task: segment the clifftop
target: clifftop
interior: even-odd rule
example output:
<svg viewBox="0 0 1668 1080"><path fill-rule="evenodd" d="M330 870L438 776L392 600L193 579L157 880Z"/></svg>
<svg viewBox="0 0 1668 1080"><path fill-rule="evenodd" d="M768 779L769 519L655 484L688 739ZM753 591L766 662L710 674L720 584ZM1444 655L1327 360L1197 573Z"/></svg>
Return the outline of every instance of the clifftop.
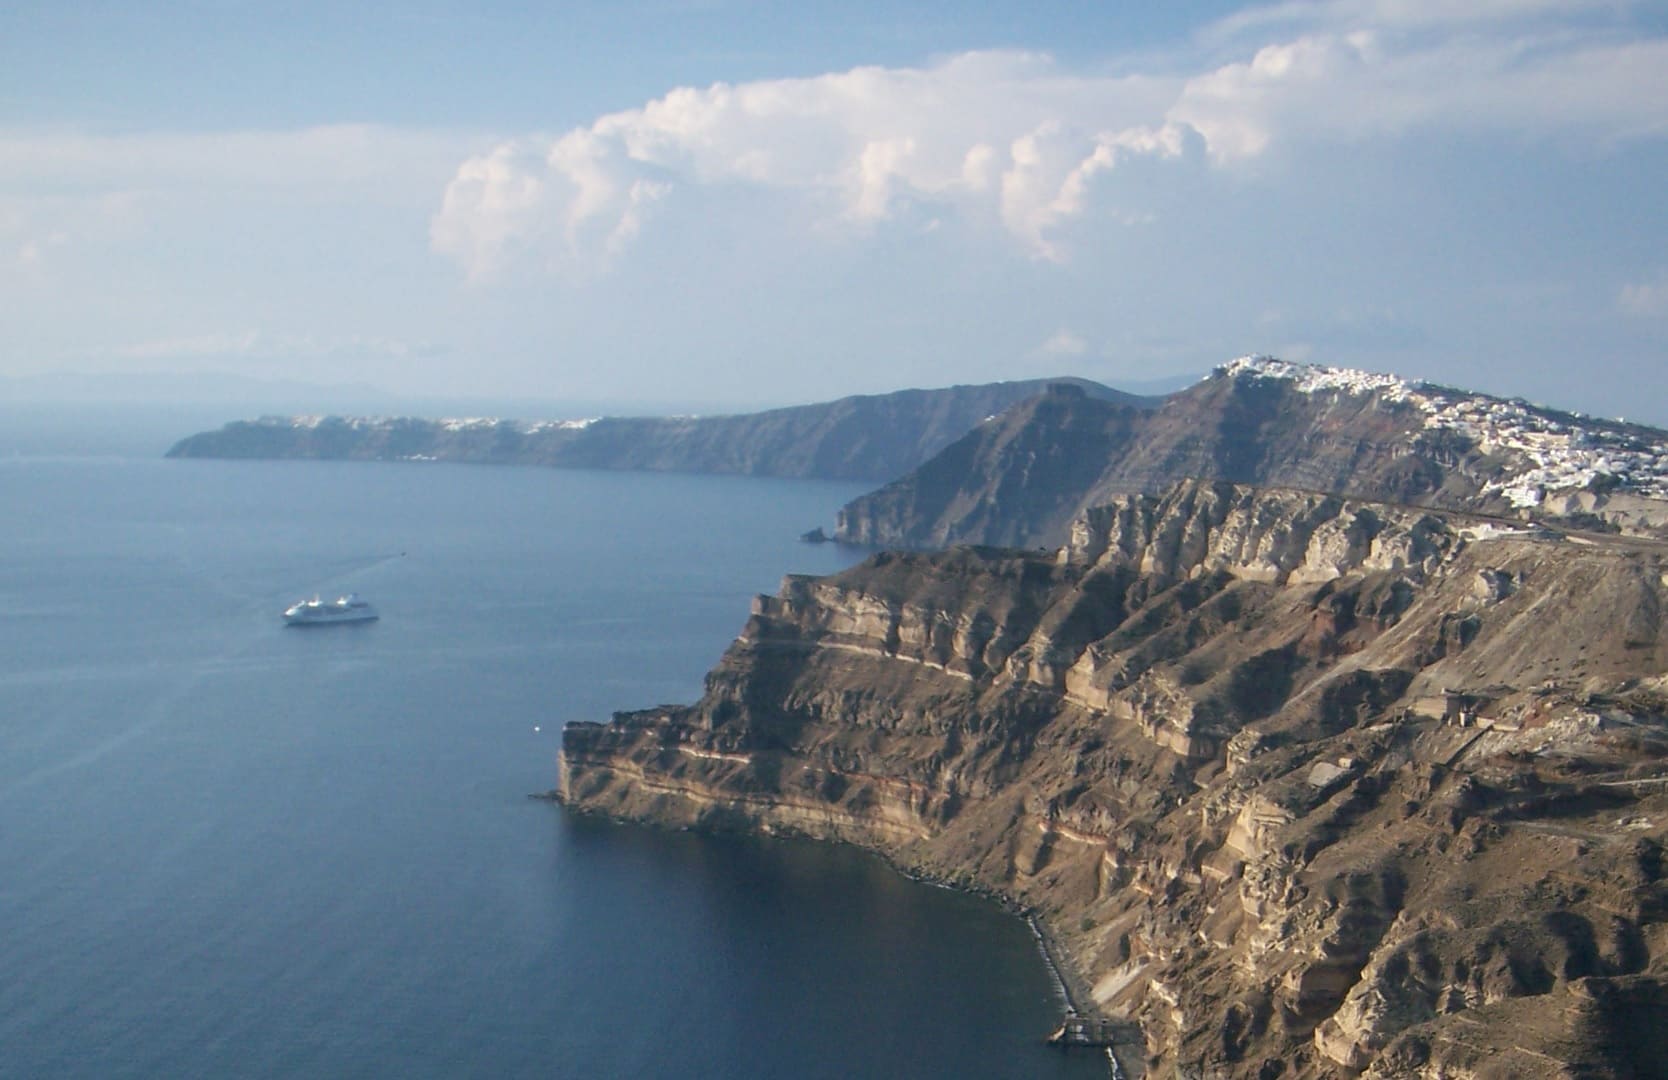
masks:
<svg viewBox="0 0 1668 1080"><path fill-rule="evenodd" d="M1286 380L1303 394L1345 393L1355 396L1375 396L1387 402L1410 403L1425 413L1425 430L1457 432L1485 455L1503 454L1518 458L1517 469L1484 484L1483 497L1499 496L1518 509L1539 507L1549 492L1602 488L1626 490L1651 499L1668 499L1668 432L1638 425L1562 412L1519 400L1510 400L1391 376L1323 366L1290 364L1270 357L1244 357L1222 367L1219 377Z"/></svg>
<svg viewBox="0 0 1668 1080"><path fill-rule="evenodd" d="M840 514L838 536L855 543L926 548L956 543L1059 544L1075 516L1121 492L1160 492L1179 481L1196 477L1342 493L1373 500L1557 521L1652 534L1668 529L1668 432L1563 413L1533 405L1382 375L1247 356L1224 366L1155 409L1135 411L1092 399L1061 402L1052 408L1017 409L985 423L910 474L849 504Z"/></svg>

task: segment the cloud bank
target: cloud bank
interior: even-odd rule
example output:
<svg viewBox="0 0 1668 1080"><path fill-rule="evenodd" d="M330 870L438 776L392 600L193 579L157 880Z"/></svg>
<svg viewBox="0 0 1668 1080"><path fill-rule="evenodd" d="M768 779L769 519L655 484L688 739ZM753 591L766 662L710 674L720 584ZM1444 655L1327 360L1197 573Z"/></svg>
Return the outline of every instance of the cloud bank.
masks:
<svg viewBox="0 0 1668 1080"><path fill-rule="evenodd" d="M431 222L431 245L480 280L512 266L595 270L624 253L659 213L675 213L680 191L737 185L788 193L803 202L807 227L871 230L929 219L999 229L1030 257L1061 262L1069 256L1067 234L1132 162L1242 170L1285 149L1430 133L1495 134L1597 145L1668 134L1668 39L1625 33L1626 6L1577 0L1493 0L1465 6L1426 0L1331 0L1260 7L1225 20L1202 35L1193 53L1154 60L1152 70L1109 74L1071 71L1046 54L1005 51L965 53L913 68L862 68L814 77L684 88L555 137L529 136L505 142L459 165Z"/></svg>
<svg viewBox="0 0 1668 1080"><path fill-rule="evenodd" d="M678 186L739 184L800 193L824 222L864 228L894 219L913 203L996 219L1037 256L1058 257L1048 235L1058 222L1081 212L1092 179L1130 157L1177 157L1184 151L1184 133L1172 124L1147 122L1176 91L1167 81L1142 77L1092 78L1068 75L1046 56L1013 52L963 54L920 69L863 68L811 78L679 89L638 109L611 114L555 139L518 139L464 162L448 187L432 228L433 244L478 275L490 272L515 252L539 252L558 261L582 262L617 252L642 229L647 218Z"/></svg>

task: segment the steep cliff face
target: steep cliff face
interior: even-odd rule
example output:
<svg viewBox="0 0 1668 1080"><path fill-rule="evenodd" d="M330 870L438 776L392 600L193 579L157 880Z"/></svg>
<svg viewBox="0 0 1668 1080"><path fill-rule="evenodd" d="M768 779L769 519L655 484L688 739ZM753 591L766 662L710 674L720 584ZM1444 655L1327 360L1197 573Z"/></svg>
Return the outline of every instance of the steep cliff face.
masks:
<svg viewBox="0 0 1668 1080"><path fill-rule="evenodd" d="M1199 477L1346 494L1367 499L1658 533L1668 530L1668 433L1385 376L1246 357L1155 408L1137 411L1078 397L1043 408L1016 409L986 422L916 471L850 503L840 513L838 536L852 542L924 549L955 543L1059 544L1076 515L1120 493L1162 491L1182 480Z"/></svg>
<svg viewBox="0 0 1668 1080"><path fill-rule="evenodd" d="M421 460L612 469L701 472L851 480L888 480L915 468L982 421L1044 391L1049 381L1032 380L844 398L833 402L740 415L696 418L621 418L530 422L492 419L442 420L350 417L275 417L235 423L181 440L168 452L171 457ZM1154 407L1158 400L1127 395L1083 380L1063 380L1086 395L1137 409Z"/></svg>
<svg viewBox="0 0 1668 1080"><path fill-rule="evenodd" d="M1108 462L1128 452L1148 410L1089 396L1074 386L1056 383L1045 393L987 421L905 476L840 510L836 536L849 543L927 548L970 542L992 545L1028 546L1040 537L1056 537L1079 512L1084 494L1097 486Z"/></svg>
<svg viewBox="0 0 1668 1080"><path fill-rule="evenodd" d="M1296 492L1192 481L1161 495L1126 495L1076 521L1068 545L1053 553L964 548L937 554L884 554L830 579L788 578L778 596L762 598L699 701L569 727L564 734L560 796L576 807L662 823L786 830L866 844L913 868L1002 893L1044 912L1074 955L1099 1008L1141 1021L1150 1065L1200 1076L1632 1076L1664 1051L1638 1023L1668 1007L1668 889L1661 870L1668 825L1667 549L1648 541L1593 540L1446 513Z"/></svg>

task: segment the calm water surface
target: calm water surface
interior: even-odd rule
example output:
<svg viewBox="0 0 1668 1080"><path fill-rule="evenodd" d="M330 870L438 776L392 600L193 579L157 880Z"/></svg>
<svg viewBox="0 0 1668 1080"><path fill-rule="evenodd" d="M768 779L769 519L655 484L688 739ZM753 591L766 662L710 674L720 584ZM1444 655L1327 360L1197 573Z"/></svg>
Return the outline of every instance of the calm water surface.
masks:
<svg viewBox="0 0 1668 1080"><path fill-rule="evenodd" d="M1105 1077L1105 1062L1038 1046L1058 1012L1027 929L981 901L906 881L859 852L817 845L667 833L576 818L525 795L548 788L561 723L698 695L701 677L741 625L751 593L772 590L783 572L832 572L851 556L793 541L858 489L737 479L434 466L208 462L27 456L0 459L0 966L0 1076L811 1077ZM275 615L295 598L360 590L384 611L378 624L286 630Z"/></svg>

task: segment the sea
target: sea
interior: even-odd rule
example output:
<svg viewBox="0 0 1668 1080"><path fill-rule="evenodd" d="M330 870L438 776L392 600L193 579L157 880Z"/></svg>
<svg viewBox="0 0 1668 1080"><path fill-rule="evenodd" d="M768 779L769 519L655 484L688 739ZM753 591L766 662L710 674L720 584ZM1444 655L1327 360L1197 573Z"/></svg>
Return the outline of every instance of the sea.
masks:
<svg viewBox="0 0 1668 1080"><path fill-rule="evenodd" d="M675 832L590 819L528 796L551 789L562 724L699 696L703 677L742 626L752 594L773 591L784 573L833 573L860 553L796 540L861 489L852 485L723 477L412 464L163 460L156 424L123 438L120 418L69 415L0 438L0 1077L1101 1078L1105 1057L1043 1046L1062 1009L1028 926L986 900L907 879L864 851L812 842ZM278 615L293 600L358 591L382 611L376 623L289 629Z"/></svg>

